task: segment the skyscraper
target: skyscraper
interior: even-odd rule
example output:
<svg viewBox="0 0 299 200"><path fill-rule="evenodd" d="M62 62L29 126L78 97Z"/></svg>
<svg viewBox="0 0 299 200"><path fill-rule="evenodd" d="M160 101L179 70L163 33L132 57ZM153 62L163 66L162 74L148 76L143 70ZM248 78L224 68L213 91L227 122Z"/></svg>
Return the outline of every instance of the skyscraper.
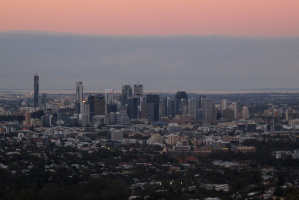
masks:
<svg viewBox="0 0 299 200"><path fill-rule="evenodd" d="M36 74L35 73L34 80L34 107L36 108L38 107L39 95L39 76Z"/></svg>
<svg viewBox="0 0 299 200"><path fill-rule="evenodd" d="M213 100L202 98L201 101L201 108L203 113L202 114L202 119L205 120L216 120L215 104L214 104Z"/></svg>
<svg viewBox="0 0 299 200"><path fill-rule="evenodd" d="M223 111L227 109L227 99L222 99L221 102L221 113L223 113Z"/></svg>
<svg viewBox="0 0 299 200"><path fill-rule="evenodd" d="M184 91L178 91L175 96L177 109L176 110L176 114L182 115L183 113L184 107L187 107L188 103L188 96L186 92Z"/></svg>
<svg viewBox="0 0 299 200"><path fill-rule="evenodd" d="M39 107L41 110L45 109L45 108L47 101L47 94L46 93L42 93L40 97L39 95L39 104L38 102Z"/></svg>
<svg viewBox="0 0 299 200"><path fill-rule="evenodd" d="M108 103L112 103L114 95L114 90L112 89L105 89L105 101L108 105Z"/></svg>
<svg viewBox="0 0 299 200"><path fill-rule="evenodd" d="M164 116L170 118L174 118L176 114L176 100L173 98L169 97L165 97L164 100Z"/></svg>
<svg viewBox="0 0 299 200"><path fill-rule="evenodd" d="M134 97L129 99L128 98L128 103L127 112L130 119L135 119L139 118L138 107L138 100L140 100L136 97Z"/></svg>
<svg viewBox="0 0 299 200"><path fill-rule="evenodd" d="M25 121L24 125L28 127L32 126L31 125L31 113L27 111L26 113L25 111Z"/></svg>
<svg viewBox="0 0 299 200"><path fill-rule="evenodd" d="M76 107L76 113L80 113L83 114L83 108L84 110L83 105L83 86L82 82L76 82L76 103L75 101Z"/></svg>
<svg viewBox="0 0 299 200"><path fill-rule="evenodd" d="M231 108L234 112L234 119L237 119L238 117L238 107L236 102L234 102L231 104Z"/></svg>
<svg viewBox="0 0 299 200"><path fill-rule="evenodd" d="M90 112L90 118L91 120L92 116L99 115L105 115L105 96L100 94L95 94L97 95L91 95L88 97L88 101Z"/></svg>
<svg viewBox="0 0 299 200"><path fill-rule="evenodd" d="M143 95L143 85L141 84L135 84L134 87L134 97L142 97Z"/></svg>
<svg viewBox="0 0 299 200"><path fill-rule="evenodd" d="M189 114L192 118L193 119L198 119L199 102L199 100L197 99L189 99L188 102L188 110Z"/></svg>
<svg viewBox="0 0 299 200"><path fill-rule="evenodd" d="M129 85L124 85L123 87L122 85L122 90L121 101L121 105L125 105L128 104L128 98L132 97L132 87Z"/></svg>
<svg viewBox="0 0 299 200"><path fill-rule="evenodd" d="M149 94L147 95L146 96L147 109L147 113L148 119L152 122L154 122L159 120L159 110L160 98L158 94Z"/></svg>
<svg viewBox="0 0 299 200"><path fill-rule="evenodd" d="M242 118L245 119L249 119L249 110L247 106L243 106L242 111Z"/></svg>
<svg viewBox="0 0 299 200"><path fill-rule="evenodd" d="M285 117L286 121L294 120L293 119L294 113L293 109L289 108L287 109L286 109L285 113Z"/></svg>

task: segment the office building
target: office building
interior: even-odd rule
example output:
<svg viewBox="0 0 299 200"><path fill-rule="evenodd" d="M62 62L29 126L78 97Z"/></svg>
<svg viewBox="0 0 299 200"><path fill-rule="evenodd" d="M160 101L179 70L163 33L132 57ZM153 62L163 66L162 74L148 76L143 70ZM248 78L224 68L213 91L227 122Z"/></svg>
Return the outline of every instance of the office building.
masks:
<svg viewBox="0 0 299 200"><path fill-rule="evenodd" d="M294 110L289 108L290 109L286 109L285 114L285 118L287 122L291 120L293 120L294 116Z"/></svg>
<svg viewBox="0 0 299 200"><path fill-rule="evenodd" d="M106 107L106 113L110 113L113 112L113 113L117 112L117 104L115 103L109 103L111 104L107 104Z"/></svg>
<svg viewBox="0 0 299 200"><path fill-rule="evenodd" d="M130 119L138 119L139 117L139 112L138 108L139 102L138 103L139 98L135 97L131 98L129 98L128 101L127 108L127 112Z"/></svg>
<svg viewBox="0 0 299 200"><path fill-rule="evenodd" d="M134 87L134 97L143 97L143 85L141 84L135 84Z"/></svg>
<svg viewBox="0 0 299 200"><path fill-rule="evenodd" d="M249 111L247 106L243 106L242 111L242 118L245 119L249 119Z"/></svg>
<svg viewBox="0 0 299 200"><path fill-rule="evenodd" d="M187 108L188 102L188 96L186 92L184 91L179 91L175 94L176 104L176 114L182 115L185 108L186 106Z"/></svg>
<svg viewBox="0 0 299 200"><path fill-rule="evenodd" d="M125 105L128 104L128 99L132 97L132 87L129 85L124 85L123 87L122 85L122 90L121 101L121 105Z"/></svg>
<svg viewBox="0 0 299 200"><path fill-rule="evenodd" d="M76 82L76 93L75 108L75 112L79 114L81 113L82 115L84 111L83 112L84 107L83 106L83 86L82 82Z"/></svg>
<svg viewBox="0 0 299 200"><path fill-rule="evenodd" d="M228 105L227 99L222 99L221 102L221 114L223 114L223 111L227 109L227 103Z"/></svg>
<svg viewBox="0 0 299 200"><path fill-rule="evenodd" d="M148 94L147 96L146 94L147 111L147 115L148 119L152 122L159 121L159 109L160 99L159 95L155 94Z"/></svg>
<svg viewBox="0 0 299 200"><path fill-rule="evenodd" d="M173 98L169 97L165 97L164 100L164 117L167 117L171 119L175 117L176 113L176 100Z"/></svg>
<svg viewBox="0 0 299 200"><path fill-rule="evenodd" d="M197 99L189 99L188 102L188 112L192 119L198 119L199 104L199 100Z"/></svg>
<svg viewBox="0 0 299 200"><path fill-rule="evenodd" d="M105 102L108 104L112 103L114 98L114 90L112 89L105 89Z"/></svg>
<svg viewBox="0 0 299 200"><path fill-rule="evenodd" d="M90 113L89 111L90 117L91 120L95 115L105 115L106 106L105 101L105 96L101 94L94 94L89 96L87 102L88 100L89 107Z"/></svg>
<svg viewBox="0 0 299 200"><path fill-rule="evenodd" d="M24 124L26 127L30 127L31 125L31 112L27 112L29 111L25 112L25 120Z"/></svg>
<svg viewBox="0 0 299 200"><path fill-rule="evenodd" d="M208 121L216 120L216 114L215 105L213 101L209 99L202 98L200 104L201 102L202 115L202 119L205 120L210 120Z"/></svg>
<svg viewBox="0 0 299 200"><path fill-rule="evenodd" d="M34 100L33 98L34 102L34 107L36 108L38 107L39 97L39 76L36 74L34 77Z"/></svg>
<svg viewBox="0 0 299 200"><path fill-rule="evenodd" d="M44 110L46 109L47 98L47 94L46 93L42 93L41 97L40 95L39 97L39 101L38 106L39 104L39 109Z"/></svg>
<svg viewBox="0 0 299 200"><path fill-rule="evenodd" d="M234 119L237 119L238 117L238 107L236 102L234 102L231 104L231 108L234 112Z"/></svg>
<svg viewBox="0 0 299 200"><path fill-rule="evenodd" d="M222 118L226 119L228 121L233 121L234 119L234 112L235 111L231 110L226 109L228 110L223 110L222 114Z"/></svg>

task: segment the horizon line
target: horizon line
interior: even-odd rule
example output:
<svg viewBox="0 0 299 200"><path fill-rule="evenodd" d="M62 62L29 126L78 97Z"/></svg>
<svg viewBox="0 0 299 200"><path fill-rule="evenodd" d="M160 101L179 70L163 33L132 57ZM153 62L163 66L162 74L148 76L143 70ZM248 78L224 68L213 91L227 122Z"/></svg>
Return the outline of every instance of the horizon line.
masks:
<svg viewBox="0 0 299 200"><path fill-rule="evenodd" d="M17 33L26 34L43 34L47 35L68 36L79 36L100 37L138 37L142 38L143 37L176 37L216 37L237 38L246 38L267 39L273 39L294 38L299 38L299 35L285 35L275 36L255 35L237 35L239 34L233 35L209 34L210 35L189 34L150 34L152 35L142 34L138 35L134 34L91 34L93 33L88 34L71 32L59 32L53 31L33 30L2 30L0 33L4 33L19 34Z"/></svg>

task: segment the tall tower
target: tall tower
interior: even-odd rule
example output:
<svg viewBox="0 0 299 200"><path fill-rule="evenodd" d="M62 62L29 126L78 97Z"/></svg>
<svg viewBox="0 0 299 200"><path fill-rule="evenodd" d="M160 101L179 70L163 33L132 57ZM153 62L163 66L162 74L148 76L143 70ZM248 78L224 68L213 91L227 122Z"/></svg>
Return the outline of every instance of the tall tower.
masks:
<svg viewBox="0 0 299 200"><path fill-rule="evenodd" d="M105 115L105 100L105 96L100 94L93 94L95 95L90 95L88 98L89 109L90 119L91 120L93 116L98 115Z"/></svg>
<svg viewBox="0 0 299 200"><path fill-rule="evenodd" d="M176 114L176 100L173 98L169 97L165 97L164 100L164 116L170 118L174 118Z"/></svg>
<svg viewBox="0 0 299 200"><path fill-rule="evenodd" d="M188 96L186 92L184 91L178 91L175 96L177 109L176 112L176 114L182 115L183 113L184 107L187 107L188 103Z"/></svg>
<svg viewBox="0 0 299 200"><path fill-rule="evenodd" d="M128 104L128 100L131 96L132 98L132 87L129 85L126 85L122 86L122 91L121 100L121 104L124 105Z"/></svg>
<svg viewBox="0 0 299 200"><path fill-rule="evenodd" d="M135 84L134 87L134 96L137 97L142 97L143 95L143 85L141 84Z"/></svg>
<svg viewBox="0 0 299 200"><path fill-rule="evenodd" d="M199 102L199 100L197 99L189 99L188 102L188 110L189 114L192 118L193 119L198 119Z"/></svg>
<svg viewBox="0 0 299 200"><path fill-rule="evenodd" d="M159 112L160 98L158 94L148 94L146 95L147 111L148 119L152 122L158 121L159 119Z"/></svg>
<svg viewBox="0 0 299 200"><path fill-rule="evenodd" d="M243 106L242 111L242 118L245 119L249 119L249 110L247 106Z"/></svg>
<svg viewBox="0 0 299 200"><path fill-rule="evenodd" d="M234 102L231 104L231 108L234 112L234 119L237 119L238 117L238 107L236 102Z"/></svg>
<svg viewBox="0 0 299 200"><path fill-rule="evenodd" d="M105 102L108 103L112 103L114 95L114 90L112 89L105 89Z"/></svg>
<svg viewBox="0 0 299 200"><path fill-rule="evenodd" d="M25 121L24 125L28 127L32 126L31 125L31 113L27 111L26 113L25 111Z"/></svg>
<svg viewBox="0 0 299 200"><path fill-rule="evenodd" d="M39 95L39 75L38 77L37 72L34 77L34 107L36 108L38 107Z"/></svg>
<svg viewBox="0 0 299 200"><path fill-rule="evenodd" d="M204 98L202 98L200 104L201 102L201 108L203 113L202 114L202 119L205 120L215 120L216 118L215 105L213 101L213 100L208 99Z"/></svg>
<svg viewBox="0 0 299 200"><path fill-rule="evenodd" d="M221 102L221 113L223 113L223 111L227 109L227 99L222 99Z"/></svg>
<svg viewBox="0 0 299 200"><path fill-rule="evenodd" d="M80 113L83 114L83 108L84 110L83 105L83 86L82 82L76 82L76 113Z"/></svg>

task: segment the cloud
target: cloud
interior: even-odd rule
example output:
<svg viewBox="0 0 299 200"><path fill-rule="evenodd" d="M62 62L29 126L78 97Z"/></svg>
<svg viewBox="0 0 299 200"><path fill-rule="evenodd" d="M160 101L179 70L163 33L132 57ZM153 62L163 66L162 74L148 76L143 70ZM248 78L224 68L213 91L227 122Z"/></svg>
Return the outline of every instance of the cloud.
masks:
<svg viewBox="0 0 299 200"><path fill-rule="evenodd" d="M33 75L37 72L40 76L41 90L58 89L74 89L76 81L83 81L85 90L103 90L110 87L120 91L121 84L136 83L138 79L143 83L146 90L157 91L166 91L185 90L190 91L213 90L234 90L264 88L296 88L298 84L297 77L299 73L299 38L267 38L245 37L197 36L147 36L99 36L41 33L7 32L9 33L0 33L0 89L33 89Z"/></svg>

